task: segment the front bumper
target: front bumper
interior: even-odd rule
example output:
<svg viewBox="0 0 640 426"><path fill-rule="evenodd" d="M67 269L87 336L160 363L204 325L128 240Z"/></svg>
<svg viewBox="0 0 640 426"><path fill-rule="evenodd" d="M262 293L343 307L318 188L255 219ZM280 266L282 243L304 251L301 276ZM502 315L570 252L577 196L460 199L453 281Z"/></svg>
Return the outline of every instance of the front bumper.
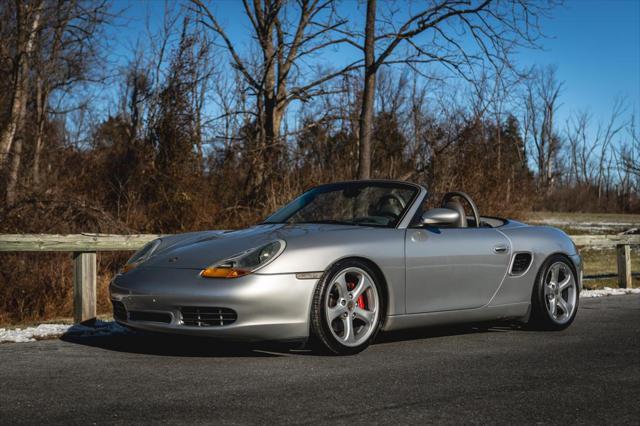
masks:
<svg viewBox="0 0 640 426"><path fill-rule="evenodd" d="M199 270L186 269L149 268L140 267L114 279L109 286L111 301L123 303L127 312L125 316L119 315L116 321L136 329L200 336L205 336L244 341L293 340L308 338L309 333L310 310L313 294L317 280L298 280L294 274L277 274L269 275L253 274L234 279L211 279L199 277ZM225 325L186 325L183 319L182 308L211 307L231 309L237 313L237 318L233 323ZM131 312L162 314L168 322L160 322L146 319L132 319Z"/></svg>

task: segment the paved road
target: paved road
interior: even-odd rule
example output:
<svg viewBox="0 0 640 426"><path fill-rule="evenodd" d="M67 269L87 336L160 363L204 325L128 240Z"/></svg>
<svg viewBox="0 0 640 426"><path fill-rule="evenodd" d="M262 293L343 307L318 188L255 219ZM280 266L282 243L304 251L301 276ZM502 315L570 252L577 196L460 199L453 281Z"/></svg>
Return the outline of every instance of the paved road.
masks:
<svg viewBox="0 0 640 426"><path fill-rule="evenodd" d="M358 356L343 358L318 356L292 351L207 345L208 341L144 336L97 337L0 345L0 423L155 423L166 422L193 423L426 423L636 423L640 420L640 296L633 295L584 300L575 323L567 331L554 333L517 330L508 327L439 329L383 336L382 341Z"/></svg>

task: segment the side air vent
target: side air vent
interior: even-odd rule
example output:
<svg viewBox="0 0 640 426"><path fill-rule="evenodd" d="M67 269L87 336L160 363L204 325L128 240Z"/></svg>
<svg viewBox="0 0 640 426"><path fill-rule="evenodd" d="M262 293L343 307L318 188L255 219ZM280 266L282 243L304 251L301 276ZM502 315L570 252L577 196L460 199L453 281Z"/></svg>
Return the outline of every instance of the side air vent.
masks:
<svg viewBox="0 0 640 426"><path fill-rule="evenodd" d="M510 274L513 275L519 275L524 274L528 270L530 265L532 261L532 253L517 253L514 257L511 267Z"/></svg>
<svg viewBox="0 0 640 426"><path fill-rule="evenodd" d="M206 327L211 327L229 325L236 321L237 317L237 313L233 310L228 308L210 307L182 307L181 310L183 324L187 326Z"/></svg>

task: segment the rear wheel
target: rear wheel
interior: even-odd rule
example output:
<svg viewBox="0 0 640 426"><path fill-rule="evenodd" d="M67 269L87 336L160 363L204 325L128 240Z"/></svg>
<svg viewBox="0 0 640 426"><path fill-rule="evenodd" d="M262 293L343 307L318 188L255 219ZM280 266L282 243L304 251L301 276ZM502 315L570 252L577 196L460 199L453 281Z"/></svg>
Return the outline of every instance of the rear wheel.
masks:
<svg viewBox="0 0 640 426"><path fill-rule="evenodd" d="M550 330L561 330L567 328L575 318L579 302L579 294L578 283L575 270L569 260L561 255L554 255L545 261L539 272L532 297L532 315L530 323L540 328Z"/></svg>
<svg viewBox="0 0 640 426"><path fill-rule="evenodd" d="M375 339L380 327L382 314L384 307L380 279L372 268L364 262L356 260L346 260L336 264L327 271L316 288L313 300L311 313L312 337L316 346L332 354L345 355L355 354L365 349Z"/></svg>

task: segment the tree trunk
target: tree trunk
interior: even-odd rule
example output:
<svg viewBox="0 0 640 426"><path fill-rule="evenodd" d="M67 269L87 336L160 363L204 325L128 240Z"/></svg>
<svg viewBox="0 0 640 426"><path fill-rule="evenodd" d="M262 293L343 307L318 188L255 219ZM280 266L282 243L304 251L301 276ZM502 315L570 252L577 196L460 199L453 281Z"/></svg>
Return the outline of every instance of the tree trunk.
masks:
<svg viewBox="0 0 640 426"><path fill-rule="evenodd" d="M37 190L40 188L40 164L41 154L43 146L43 139L44 121L37 123L36 134L34 144L34 154L32 168L32 172L33 188Z"/></svg>
<svg viewBox="0 0 640 426"><path fill-rule="evenodd" d="M273 45L273 27L259 32L260 43L263 50L263 63L265 64L264 85L262 92L258 97L258 113L256 141L251 155L253 159L253 168L250 172L249 182L252 187L250 193L251 202L255 204L263 204L265 197L265 182L271 181L270 176L274 172L275 164L273 163L275 148L279 138L279 123L276 116L277 100L276 88L275 49Z"/></svg>
<svg viewBox="0 0 640 426"><path fill-rule="evenodd" d="M36 131L34 145L32 172L33 187L39 190L40 180L40 161L43 144L44 131L44 127L46 119L46 109L48 94L47 95L48 90L44 85L44 81L39 77L36 83Z"/></svg>
<svg viewBox="0 0 640 426"><path fill-rule="evenodd" d="M269 35L266 39L265 56L265 63L268 64L265 81L264 104L264 119L265 127L264 131L265 137L262 156L262 161L266 162L266 167L271 175L273 172L279 158L280 150L280 136L281 114L278 102L278 94L276 82L275 57L275 51L272 38Z"/></svg>
<svg viewBox="0 0 640 426"><path fill-rule="evenodd" d="M21 2L17 2L17 19L18 23L17 36L17 55L13 76L13 88L7 122L5 126L0 132L0 169L4 168L8 155L11 150L16 134L24 119L28 94L28 77L29 65L28 60L34 48L35 42L36 31L39 25L40 17L40 4L35 5L33 11L28 11L26 6Z"/></svg>
<svg viewBox="0 0 640 426"><path fill-rule="evenodd" d="M9 115L6 126L2 130L0 134L0 169L4 168L7 158L12 146L18 126L21 120L20 117L20 112L26 103L27 92L26 83L26 79L20 70L16 74L13 93Z"/></svg>
<svg viewBox="0 0 640 426"><path fill-rule="evenodd" d="M248 137L246 149L247 149L246 155L249 160L250 166L247 177L246 186L248 197L247 202L253 205L260 205L260 198L264 195L261 190L265 176L264 148L266 143L265 126L265 110L263 97L258 96L256 106L256 119L254 133Z"/></svg>
<svg viewBox="0 0 640 426"><path fill-rule="evenodd" d="M13 154L7 178L6 195L5 193L6 201L6 205L9 206L14 205L16 198L18 178L21 160L22 150L23 138L19 136L15 139L15 143L13 145Z"/></svg>
<svg viewBox="0 0 640 426"><path fill-rule="evenodd" d="M359 158L358 179L369 179L371 176L371 144L376 76L375 55L375 29L376 7L376 0L367 0L367 14L365 30L365 47L364 51L365 59L365 69L364 84L361 111L359 123Z"/></svg>

